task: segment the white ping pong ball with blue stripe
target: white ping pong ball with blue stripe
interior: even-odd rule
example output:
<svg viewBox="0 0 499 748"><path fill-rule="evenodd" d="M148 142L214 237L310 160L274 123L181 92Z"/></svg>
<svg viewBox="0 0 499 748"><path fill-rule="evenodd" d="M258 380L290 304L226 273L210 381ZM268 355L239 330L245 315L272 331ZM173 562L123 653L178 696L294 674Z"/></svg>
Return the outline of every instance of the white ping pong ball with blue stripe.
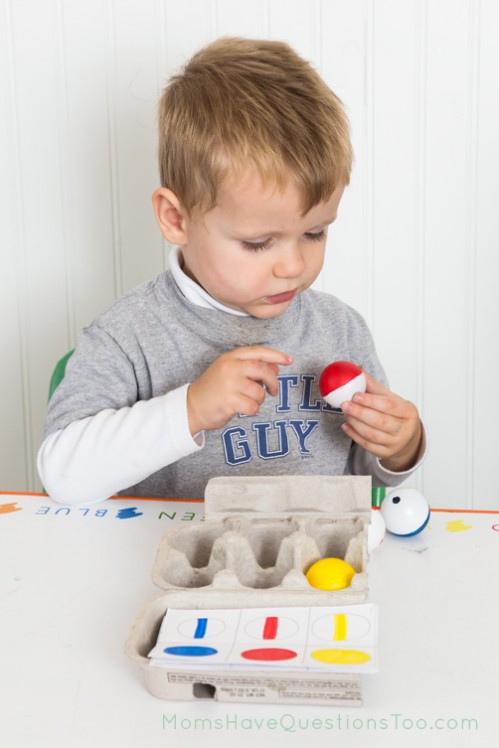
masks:
<svg viewBox="0 0 499 748"><path fill-rule="evenodd" d="M430 517L430 508L428 503L422 494L415 489L407 488L403 488L394 490L387 494L382 503L380 510L386 525L386 529L391 533L400 536L410 536L415 535L422 531L426 526Z"/></svg>
<svg viewBox="0 0 499 748"><path fill-rule="evenodd" d="M328 365L323 371L319 380L319 389L322 396L327 403L336 409L341 408L342 403L351 399L356 392L365 392L366 388L366 380L365 375L362 369L354 363L347 361L337 361Z"/></svg>

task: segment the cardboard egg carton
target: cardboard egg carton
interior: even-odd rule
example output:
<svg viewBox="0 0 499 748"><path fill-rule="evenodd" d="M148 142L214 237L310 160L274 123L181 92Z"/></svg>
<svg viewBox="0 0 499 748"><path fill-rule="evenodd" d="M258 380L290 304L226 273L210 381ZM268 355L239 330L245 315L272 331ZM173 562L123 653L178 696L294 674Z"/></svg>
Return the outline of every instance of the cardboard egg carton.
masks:
<svg viewBox="0 0 499 748"><path fill-rule="evenodd" d="M170 528L161 539L152 572L153 583L162 590L143 604L125 645L126 654L141 666L149 692L162 699L214 698L225 701L332 704L351 706L361 704L361 676L346 673L272 672L267 669L247 671L230 668L193 672L152 666L147 656L155 643L162 620L168 608L198 609L247 608L347 605L365 602L367 598L367 533L371 515L371 478L356 476L298 476L256 477L216 478L209 481L205 494L205 521L187 526ZM326 557L341 557L357 571L349 587L334 591L323 591L310 586L304 574L313 562Z"/></svg>
<svg viewBox="0 0 499 748"><path fill-rule="evenodd" d="M256 607L268 604L281 605L347 604L364 601L367 596L367 527L370 520L370 478L361 477L316 476L283 476L285 477L215 478L208 483L205 496L206 522L181 528L174 527L163 536L157 554L152 574L153 583L161 589L196 589L196 599L217 601L215 607ZM346 560L357 572L348 589L328 593L311 588L304 573L315 561L327 557L337 557Z"/></svg>

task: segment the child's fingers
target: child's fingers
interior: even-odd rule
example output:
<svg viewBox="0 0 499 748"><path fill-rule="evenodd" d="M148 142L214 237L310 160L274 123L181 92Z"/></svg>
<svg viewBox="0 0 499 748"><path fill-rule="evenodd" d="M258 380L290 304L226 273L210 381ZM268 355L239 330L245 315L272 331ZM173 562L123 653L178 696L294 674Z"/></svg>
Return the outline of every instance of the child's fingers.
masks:
<svg viewBox="0 0 499 748"><path fill-rule="evenodd" d="M201 430L219 428L229 421L235 414L253 415L257 413L267 394L274 396L278 394L279 383L277 377L280 365L289 365L293 359L280 351L262 346L249 346L226 352L214 361L198 379L190 385L187 394L187 402L190 430L193 435Z"/></svg>
<svg viewBox="0 0 499 748"><path fill-rule="evenodd" d="M367 424L354 418L349 418L345 425L344 431L354 438L355 441L368 449L383 447L384 448L390 448L394 442L398 432L388 432Z"/></svg>
<svg viewBox="0 0 499 748"><path fill-rule="evenodd" d="M271 396L276 396L278 392L278 382L277 377L279 370L279 365L288 365L292 362L292 358L281 351L263 346L249 346L233 350L225 355L226 360L232 362L237 361L240 365L240 372L249 379L265 387Z"/></svg>
<svg viewBox="0 0 499 748"><path fill-rule="evenodd" d="M382 384L366 374L366 393L356 393L351 400L343 403L342 408L347 421L342 427L345 433L358 445L384 460L384 466L391 470L404 470L414 464L421 439L422 429L418 411L415 405L390 391Z"/></svg>
<svg viewBox="0 0 499 748"><path fill-rule="evenodd" d="M233 401L233 407L232 412L234 415L238 414L248 416L253 416L257 415L260 407L263 402L264 396L261 398L258 394L254 395L240 393ZM262 388L259 389L263 392Z"/></svg>
<svg viewBox="0 0 499 748"><path fill-rule="evenodd" d="M355 395L353 401L348 401L343 404L343 411L348 421L352 423L355 421L357 430L360 424L361 424L391 435L397 434L403 427L409 416L407 405L403 405L395 402L393 398L388 398L384 396L366 396L363 392L361 396Z"/></svg>
<svg viewBox="0 0 499 748"><path fill-rule="evenodd" d="M363 421L351 418L342 426L344 431L355 443L374 454L380 458L387 458L399 453L405 449L406 445L410 443L413 437L413 427L409 424L403 424L400 429L396 429L393 431L385 431L370 425Z"/></svg>
<svg viewBox="0 0 499 748"><path fill-rule="evenodd" d="M371 375L364 371L364 373L366 380L366 392L369 393L383 395L391 394L391 391L380 382L372 377Z"/></svg>
<svg viewBox="0 0 499 748"><path fill-rule="evenodd" d="M293 362L293 358L284 353L275 349L262 346L248 346L233 350L228 355L233 356L241 360L252 360L259 361L281 365L288 365Z"/></svg>
<svg viewBox="0 0 499 748"><path fill-rule="evenodd" d="M274 396L278 394L278 381L277 377L278 373L278 368L275 364L258 361L249 361L243 365L243 372L245 377L253 383L258 383L263 393L263 385L269 393Z"/></svg>
<svg viewBox="0 0 499 748"><path fill-rule="evenodd" d="M346 422L342 427L344 431L356 444L365 449L384 461L384 465L387 469L396 471L405 470L414 464L418 451L422 434L421 422L419 420L413 427L409 423L397 436L391 436L385 433L371 428L360 422Z"/></svg>
<svg viewBox="0 0 499 748"><path fill-rule="evenodd" d="M265 399L266 395L266 391L262 385L258 382L251 379L247 379L237 396L242 398L249 399L255 402L258 406L262 405Z"/></svg>
<svg viewBox="0 0 499 748"><path fill-rule="evenodd" d="M366 375L367 388L366 392L359 392L354 395L349 403L345 403L343 408L344 412L360 418L364 420L361 409L370 409L386 416L404 420L417 417L417 409L410 401L406 400L392 392L378 381L373 379L370 375Z"/></svg>

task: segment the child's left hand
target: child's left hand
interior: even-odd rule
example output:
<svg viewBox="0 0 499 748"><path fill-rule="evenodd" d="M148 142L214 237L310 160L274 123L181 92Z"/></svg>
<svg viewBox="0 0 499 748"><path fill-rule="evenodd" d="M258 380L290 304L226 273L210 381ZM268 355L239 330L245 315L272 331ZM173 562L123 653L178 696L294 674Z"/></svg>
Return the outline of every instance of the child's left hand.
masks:
<svg viewBox="0 0 499 748"><path fill-rule="evenodd" d="M383 467L394 472L402 472L413 467L416 461L422 436L422 426L416 406L393 393L365 372L367 387L365 393L356 393L351 400L343 403L342 408L347 421L342 427L345 432L355 443L369 451L382 460Z"/></svg>

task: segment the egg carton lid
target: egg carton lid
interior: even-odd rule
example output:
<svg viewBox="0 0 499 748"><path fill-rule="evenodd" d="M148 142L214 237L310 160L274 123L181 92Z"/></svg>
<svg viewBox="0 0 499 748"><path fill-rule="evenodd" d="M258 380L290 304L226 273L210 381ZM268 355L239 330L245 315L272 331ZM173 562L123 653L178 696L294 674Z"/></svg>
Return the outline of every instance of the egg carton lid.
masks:
<svg viewBox="0 0 499 748"><path fill-rule="evenodd" d="M154 667L147 655L156 643L160 626L168 608L204 609L208 606L219 607L264 607L267 603L258 597L248 599L233 591L225 604L219 605L210 595L192 594L193 590L171 590L156 593L144 601L129 632L124 648L125 653L129 659L139 665L148 691L158 698L166 700L197 700L194 684L211 684L214 700L223 702L234 701L253 703L296 703L347 706L362 706L362 674L356 674L293 670L265 669L237 667L232 666L206 669L194 672L176 669L174 662L170 667ZM294 594L284 606L289 607L308 605L309 601L299 601ZM275 608L275 597L267 604ZM321 604L330 604L322 600Z"/></svg>
<svg viewBox="0 0 499 748"><path fill-rule="evenodd" d="M339 519L353 519L363 515L370 520L371 504L371 476L303 475L287 475L282 476L220 477L209 479L205 491L205 510L206 520L215 519L219 520L236 515L271 519L305 515L310 518Z"/></svg>

